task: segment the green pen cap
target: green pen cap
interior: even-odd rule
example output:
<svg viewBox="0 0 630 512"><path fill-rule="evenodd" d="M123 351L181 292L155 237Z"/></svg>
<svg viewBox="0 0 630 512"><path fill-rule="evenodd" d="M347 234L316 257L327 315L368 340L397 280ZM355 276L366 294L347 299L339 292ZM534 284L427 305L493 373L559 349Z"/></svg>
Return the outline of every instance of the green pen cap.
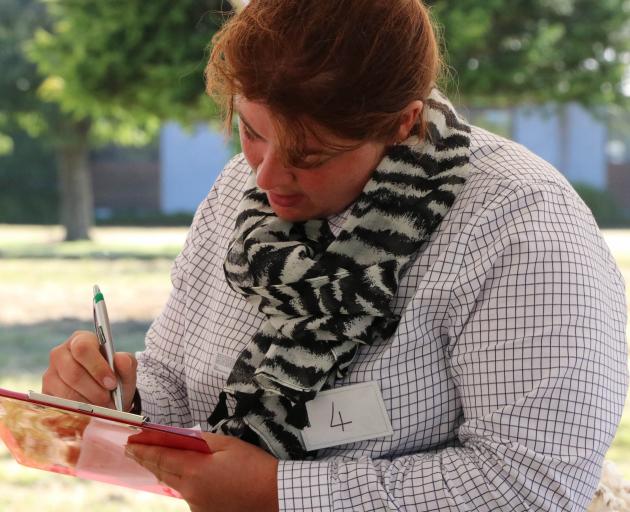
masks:
<svg viewBox="0 0 630 512"><path fill-rule="evenodd" d="M93 288L94 298L94 304L104 300L103 294L101 292L98 286L96 285L95 284Z"/></svg>

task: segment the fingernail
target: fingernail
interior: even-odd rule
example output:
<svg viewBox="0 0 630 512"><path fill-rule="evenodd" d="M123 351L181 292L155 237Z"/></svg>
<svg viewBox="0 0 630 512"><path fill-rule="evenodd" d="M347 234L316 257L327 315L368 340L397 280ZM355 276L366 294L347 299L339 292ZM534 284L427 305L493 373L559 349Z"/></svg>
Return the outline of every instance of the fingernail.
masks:
<svg viewBox="0 0 630 512"><path fill-rule="evenodd" d="M115 379L114 379L110 377L106 377L103 379L103 383L106 388L111 390L115 388L116 388L117 383L116 383Z"/></svg>

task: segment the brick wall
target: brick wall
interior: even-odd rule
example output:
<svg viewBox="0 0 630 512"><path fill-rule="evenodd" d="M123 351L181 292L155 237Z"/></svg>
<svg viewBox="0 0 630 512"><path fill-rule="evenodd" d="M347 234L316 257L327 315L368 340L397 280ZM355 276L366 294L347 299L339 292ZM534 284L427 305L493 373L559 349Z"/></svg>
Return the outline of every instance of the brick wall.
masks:
<svg viewBox="0 0 630 512"><path fill-rule="evenodd" d="M95 207L108 209L114 212L120 211L127 212L160 212L160 185L159 162L151 162L97 161L91 163L94 195Z"/></svg>
<svg viewBox="0 0 630 512"><path fill-rule="evenodd" d="M615 164L609 163L608 168L608 190L617 202L620 207L630 213L630 162L622 164Z"/></svg>

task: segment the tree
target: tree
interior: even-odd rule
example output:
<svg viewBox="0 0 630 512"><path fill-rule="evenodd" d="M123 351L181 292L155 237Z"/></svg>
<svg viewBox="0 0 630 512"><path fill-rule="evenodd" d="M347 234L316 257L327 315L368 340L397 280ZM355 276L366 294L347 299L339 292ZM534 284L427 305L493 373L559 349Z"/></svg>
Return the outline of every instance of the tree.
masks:
<svg viewBox="0 0 630 512"><path fill-rule="evenodd" d="M43 102L36 93L42 79L33 63L29 62L24 56L23 45L33 37L34 28L45 22L45 6L30 0L5 0L0 3L0 102L0 164L2 168L0 174L0 215L5 221L56 222L55 208L57 204L57 193L54 183L55 166L50 141L52 134L59 132L55 128L61 116L56 105Z"/></svg>
<svg viewBox="0 0 630 512"><path fill-rule="evenodd" d="M35 65L24 58L23 45L33 36L34 28L45 22L45 7L34 0L4 0L0 5L0 68L2 72L0 76L0 130L6 131L19 127L38 133L46 128L47 120L52 120L56 114L54 106L43 105L41 100L33 92L41 85L42 78L37 72ZM4 153L11 150L11 142L4 133L3 141L0 145Z"/></svg>
<svg viewBox="0 0 630 512"><path fill-rule="evenodd" d="M472 105L497 106L525 101L566 103L575 101L589 107L605 104L627 104L628 98L622 89L624 76L630 65L630 0L624 0L492 0L422 0L429 6L443 36L444 47L453 80L446 83L446 87ZM242 9L250 0L232 0L235 9Z"/></svg>
<svg viewBox="0 0 630 512"><path fill-rule="evenodd" d="M86 237L91 221L92 207L88 168L88 149L95 144L112 141L127 144L141 144L157 131L162 119L176 119L186 122L209 119L216 114L214 105L203 94L202 72L207 56L206 47L230 5L224 0L152 0L117 0L106 2L99 0L3 0L0 4L0 26L31 27L38 20L45 20L28 47L28 55L36 64L40 76L23 80L8 75L3 43L0 59L4 75L0 79L0 92L6 91L2 81L30 85L29 91L38 90L42 98L54 102L45 107L32 95L17 116L33 130L47 128L58 156L64 221L69 239ZM629 0L426 0L442 29L450 67L455 70L456 79L445 85L455 97L473 107L514 105L521 102L576 101L590 107L607 103L627 104L621 88L622 78L630 59L630 39L628 31ZM0 94L0 112L15 112L20 103ZM27 6L31 16L6 18L5 12ZM233 5L240 7L246 0L233 0ZM9 142L0 136L0 149Z"/></svg>
<svg viewBox="0 0 630 512"><path fill-rule="evenodd" d="M220 24L226 2L219 0L155 0L151 2L136 0L105 2L94 0L75 2L50 0L45 3L51 24L38 30L26 51L44 78L38 90L42 97L59 105L63 117L56 145L60 172L62 219L67 231L67 239L87 238L93 212L88 155L89 148L95 144L112 141L124 144L143 144L159 129L161 119L175 119L185 122L207 120L216 114L216 107L204 96L203 71L208 43Z"/></svg>
<svg viewBox="0 0 630 512"><path fill-rule="evenodd" d="M556 102L565 103L576 101L587 107L613 103L626 105L628 101L622 90L623 78L630 63L630 2L625 0L428 0L434 17L441 28L449 66L455 70L456 79L449 84L448 88L470 106L507 106L526 101L536 103Z"/></svg>

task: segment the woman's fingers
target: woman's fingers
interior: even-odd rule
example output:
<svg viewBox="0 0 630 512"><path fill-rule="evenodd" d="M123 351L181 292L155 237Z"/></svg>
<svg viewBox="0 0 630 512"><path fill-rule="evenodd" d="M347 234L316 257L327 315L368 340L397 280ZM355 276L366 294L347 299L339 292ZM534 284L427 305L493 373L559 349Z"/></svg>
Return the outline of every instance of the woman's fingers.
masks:
<svg viewBox="0 0 630 512"><path fill-rule="evenodd" d="M108 407L114 407L110 392L117 386L116 376L99 350L98 339L94 333L87 331L78 331L60 345L51 350L50 357L50 365L42 379L42 391L47 394ZM137 360L130 354L118 353L115 356L115 366L123 388L123 395L126 405L130 405L135 389Z"/></svg>
<svg viewBox="0 0 630 512"><path fill-rule="evenodd" d="M194 452L186 450L178 450L157 446L153 446L133 444L128 444L125 451L127 456L132 458L137 462L153 473L159 480L176 489L180 488L185 475L190 468L198 466L198 461L204 461L203 456Z"/></svg>
<svg viewBox="0 0 630 512"><path fill-rule="evenodd" d="M77 395L83 397L85 401L99 405L107 405L110 400L110 394L101 384L94 380L88 371L76 358L72 351L72 346L77 338L70 340L55 349L51 353L51 363L49 371L45 375L43 381L43 391L48 394L52 394L66 398L75 399ZM101 357L97 350L99 359Z"/></svg>
<svg viewBox="0 0 630 512"><path fill-rule="evenodd" d="M48 368L44 374L42 380L42 392L45 394L82 402L89 403L89 399L64 383L62 379L57 375L55 369Z"/></svg>
<svg viewBox="0 0 630 512"><path fill-rule="evenodd" d="M104 388L110 390L115 388L116 384L116 378L108 363L99 350L99 344L96 335L90 332L84 332L82 335L71 338L68 343L69 350L73 358L91 377L95 381Z"/></svg>
<svg viewBox="0 0 630 512"><path fill-rule="evenodd" d="M103 406L107 406L111 400L111 392L101 383L97 382L87 370L73 356L69 349L67 357L61 358L59 362L63 365L57 369L60 379L64 384L86 398L88 403Z"/></svg>
<svg viewBox="0 0 630 512"><path fill-rule="evenodd" d="M254 511L277 510L277 474L278 460L260 448L233 437L206 433L202 435L214 453L203 454L193 451L137 444L129 444L126 449L127 455L153 473L161 481L178 491L187 502L192 511L220 510L225 512L232 511Z"/></svg>

